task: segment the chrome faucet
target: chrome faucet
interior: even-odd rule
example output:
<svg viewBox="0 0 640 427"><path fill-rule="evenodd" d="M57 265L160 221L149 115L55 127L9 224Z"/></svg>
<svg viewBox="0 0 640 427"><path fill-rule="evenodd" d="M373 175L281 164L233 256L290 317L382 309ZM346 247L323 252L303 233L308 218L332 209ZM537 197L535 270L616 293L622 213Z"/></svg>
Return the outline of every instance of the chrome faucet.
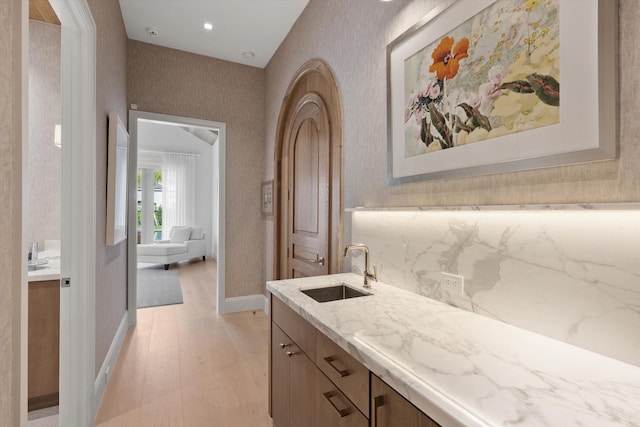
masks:
<svg viewBox="0 0 640 427"><path fill-rule="evenodd" d="M348 257L347 256L351 250L362 250L365 255L365 260L364 283L364 287L368 288L371 287L370 281L377 281L377 270L375 266L374 267L373 273L370 272L369 253L368 247L365 244L357 243L346 246L344 250L344 257Z"/></svg>

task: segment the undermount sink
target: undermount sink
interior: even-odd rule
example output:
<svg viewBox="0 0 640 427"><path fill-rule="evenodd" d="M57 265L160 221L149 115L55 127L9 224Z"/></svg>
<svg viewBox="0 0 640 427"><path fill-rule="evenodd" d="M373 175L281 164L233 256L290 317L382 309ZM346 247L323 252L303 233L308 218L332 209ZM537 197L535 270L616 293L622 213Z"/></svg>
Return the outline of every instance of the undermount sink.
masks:
<svg viewBox="0 0 640 427"><path fill-rule="evenodd" d="M325 287L301 290L301 292L307 295L316 301L320 303L366 296L370 295L370 294L353 288L344 284L338 284Z"/></svg>

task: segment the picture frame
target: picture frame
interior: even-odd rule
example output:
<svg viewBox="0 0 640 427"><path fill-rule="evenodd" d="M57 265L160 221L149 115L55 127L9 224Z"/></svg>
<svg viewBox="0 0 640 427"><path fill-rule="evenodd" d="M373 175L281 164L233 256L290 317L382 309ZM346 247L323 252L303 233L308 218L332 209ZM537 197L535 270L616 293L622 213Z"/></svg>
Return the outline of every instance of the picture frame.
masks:
<svg viewBox="0 0 640 427"><path fill-rule="evenodd" d="M387 176L389 184L472 176L595 161L616 159L618 155L617 1L599 0L455 0L435 9L387 46L388 127ZM516 16L519 7L521 16Z"/></svg>
<svg viewBox="0 0 640 427"><path fill-rule="evenodd" d="M273 180L269 180L262 183L261 200L261 210L263 218L268 218L273 216Z"/></svg>
<svg viewBox="0 0 640 427"><path fill-rule="evenodd" d="M107 160L107 204L106 227L106 242L107 246L113 246L127 239L127 189L128 155L129 136L125 126L117 113L110 113L108 117L108 137Z"/></svg>

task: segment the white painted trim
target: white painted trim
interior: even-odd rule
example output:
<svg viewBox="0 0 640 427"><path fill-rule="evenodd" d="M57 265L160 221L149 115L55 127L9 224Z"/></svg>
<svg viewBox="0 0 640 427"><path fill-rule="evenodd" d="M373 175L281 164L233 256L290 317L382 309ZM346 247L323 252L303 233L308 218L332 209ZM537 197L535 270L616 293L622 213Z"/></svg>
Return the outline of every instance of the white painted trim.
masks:
<svg viewBox="0 0 640 427"><path fill-rule="evenodd" d="M218 310L219 313L229 313L246 311L261 310L266 311L265 309L268 305L268 300L263 294L253 295L237 297L233 297L225 299L222 310L219 305Z"/></svg>
<svg viewBox="0 0 640 427"><path fill-rule="evenodd" d="M137 117L133 114L137 111L130 110L128 119L129 141L128 176L127 175L128 191L128 215L127 222L129 230L127 241L127 300L128 324L129 328L133 328L137 323L137 224L137 214L136 210L137 202L137 155L138 151L137 136Z"/></svg>
<svg viewBox="0 0 640 427"><path fill-rule="evenodd" d="M136 188L138 136L137 125L138 119L148 120L218 129L219 135L217 142L219 146L219 156L218 160L219 180L218 202L219 212L217 236L218 240L217 269L217 293L218 311L223 312L219 309L225 305L220 305L221 297L224 302L225 284L225 259L224 255L225 227L225 199L226 151L226 123L191 118L153 113L136 110L129 110L130 153L129 162L129 214L128 218L129 224L136 224ZM129 327L134 327L137 321L136 309L137 303L136 297L137 289L137 264L136 233L129 233L128 246L128 297Z"/></svg>
<svg viewBox="0 0 640 427"><path fill-rule="evenodd" d="M217 282L216 305L218 313L223 313L227 312L225 303L226 283L225 265L226 259L226 126L220 129L218 141L220 143L218 155L219 169L218 213L218 232L217 230L218 241L216 246L217 274Z"/></svg>
<svg viewBox="0 0 640 427"><path fill-rule="evenodd" d="M61 37L62 159L62 222L61 245L61 277L71 277L71 286L60 290L60 425L86 427L93 426L96 410L94 398L95 362L96 205L96 29L87 0L51 0L51 4L62 22Z"/></svg>
<svg viewBox="0 0 640 427"><path fill-rule="evenodd" d="M94 384L94 400L96 403L96 408L99 408L107 386L119 355L124 340L128 329L128 311L125 312L112 342Z"/></svg>

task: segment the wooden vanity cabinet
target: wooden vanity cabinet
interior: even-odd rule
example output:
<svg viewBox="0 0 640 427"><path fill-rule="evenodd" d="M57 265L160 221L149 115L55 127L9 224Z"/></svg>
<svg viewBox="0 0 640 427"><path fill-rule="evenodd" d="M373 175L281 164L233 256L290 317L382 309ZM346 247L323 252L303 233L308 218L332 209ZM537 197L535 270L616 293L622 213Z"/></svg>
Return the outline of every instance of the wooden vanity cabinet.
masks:
<svg viewBox="0 0 640 427"><path fill-rule="evenodd" d="M439 427L438 424L376 376L357 360L277 298L271 296L270 412L275 427Z"/></svg>
<svg viewBox="0 0 640 427"><path fill-rule="evenodd" d="M309 323L279 300L272 297L270 393L270 411L275 427L325 427L329 426L342 427L367 427L370 421L345 394L341 388L330 380L317 365L316 350L320 346L324 358L331 360L338 369L328 368L338 372L352 368L343 368L345 357L337 358L337 352L330 350L321 338L317 341L319 336L326 337ZM368 370L359 391L366 394L368 407L369 383ZM360 365L361 369L367 369Z"/></svg>
<svg viewBox="0 0 640 427"><path fill-rule="evenodd" d="M371 427L440 427L438 424L375 375L371 373Z"/></svg>

